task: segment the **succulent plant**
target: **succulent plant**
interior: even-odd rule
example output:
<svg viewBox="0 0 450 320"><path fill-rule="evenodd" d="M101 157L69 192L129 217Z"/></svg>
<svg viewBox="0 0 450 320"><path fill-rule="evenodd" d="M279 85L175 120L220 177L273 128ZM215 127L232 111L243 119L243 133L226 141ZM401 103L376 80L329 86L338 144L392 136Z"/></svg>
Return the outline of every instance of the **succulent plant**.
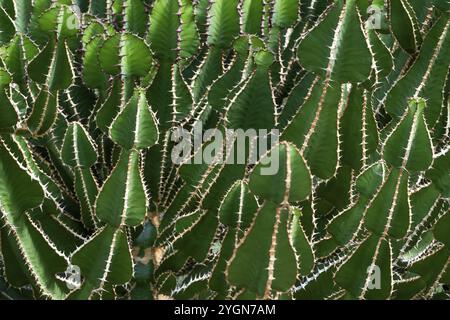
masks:
<svg viewBox="0 0 450 320"><path fill-rule="evenodd" d="M0 299L446 299L450 298L449 129L450 85L450 1L444 0L29 0L0 0ZM252 140L228 134L230 130L256 133ZM192 148L180 149L180 139L192 142ZM183 153L181 162L173 159Z"/></svg>

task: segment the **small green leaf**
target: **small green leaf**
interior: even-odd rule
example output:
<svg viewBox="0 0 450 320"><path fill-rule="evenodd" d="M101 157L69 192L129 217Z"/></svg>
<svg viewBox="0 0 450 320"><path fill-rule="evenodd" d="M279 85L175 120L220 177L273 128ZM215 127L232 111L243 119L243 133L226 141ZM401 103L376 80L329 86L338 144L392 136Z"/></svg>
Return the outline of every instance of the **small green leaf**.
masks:
<svg viewBox="0 0 450 320"><path fill-rule="evenodd" d="M131 280L133 272L133 263L127 237L124 231L107 226L101 229L87 242L74 253L71 260L73 265L78 266L81 270L81 275L94 289L101 288L107 283L115 285L124 284Z"/></svg>
<svg viewBox="0 0 450 320"><path fill-rule="evenodd" d="M157 0L153 5L151 16L151 22L148 34L148 40L151 45L151 49L155 52L156 57L160 60L168 60L173 62L177 56L176 50L178 46L178 33L180 25L180 20L177 14L179 10L178 0Z"/></svg>
<svg viewBox="0 0 450 320"><path fill-rule="evenodd" d="M388 233L392 238L401 239L405 237L409 229L410 225L411 215L409 203L408 186L408 173L401 169L392 169L385 181L375 196L366 209L364 223L367 228L379 236L386 236Z"/></svg>
<svg viewBox="0 0 450 320"><path fill-rule="evenodd" d="M49 40L46 45L35 58L29 63L28 68L28 73L31 79L41 84L45 83L47 75L49 70L48 68L51 63L56 44L54 40Z"/></svg>
<svg viewBox="0 0 450 320"><path fill-rule="evenodd" d="M97 218L94 212L94 206L95 202L98 192L98 187L94 177L90 169L82 169L78 167L75 171L75 180L74 185L76 194L78 199L80 203L81 219L86 228L91 229L95 229L97 226Z"/></svg>
<svg viewBox="0 0 450 320"><path fill-rule="evenodd" d="M337 118L339 105L341 101L341 86L337 83L329 83L322 84L321 79L317 77L311 87L307 98L294 117L287 126L281 136L281 139L293 142L300 150L308 164L313 174L323 179L331 178L335 173L338 162L338 135Z"/></svg>
<svg viewBox="0 0 450 320"><path fill-rule="evenodd" d="M196 27L195 21L194 10L192 0L181 0L181 32L179 35L181 39L180 48L180 57L185 59L189 58L195 54L197 50L200 45L200 41L198 31Z"/></svg>
<svg viewBox="0 0 450 320"><path fill-rule="evenodd" d="M124 13L125 27L126 31L134 34L138 36L143 36L147 28L148 19L148 15L146 11L145 1L141 0L126 0L124 4Z"/></svg>
<svg viewBox="0 0 450 320"><path fill-rule="evenodd" d="M422 99L410 101L409 107L405 114L397 126L387 139L383 147L383 158L390 164L397 168L404 168L411 172L424 171L428 169L432 163L433 159L433 151L431 139L424 117L424 110L426 107L426 102Z"/></svg>
<svg viewBox="0 0 450 320"><path fill-rule="evenodd" d="M305 276L309 274L313 269L315 263L315 259L313 250L311 245L303 229L300 219L301 215L301 211L295 208L292 208L293 214L291 225L290 234L292 245L296 254L297 258L297 264L300 275Z"/></svg>
<svg viewBox="0 0 450 320"><path fill-rule="evenodd" d="M371 235L364 241L339 269L336 273L334 279L338 285L349 291L354 297L358 298L373 299L377 300L382 299L388 299L392 293L392 277L391 246L390 241L382 237Z"/></svg>
<svg viewBox="0 0 450 320"><path fill-rule="evenodd" d="M272 94L272 86L268 67L273 63L274 56L269 52L261 51L256 55L255 60L257 65L256 69L248 79L243 83L241 88L231 100L226 116L230 128L247 130L248 129L270 129L274 127L275 123L275 105ZM254 106L258 106L258 111L255 115Z"/></svg>
<svg viewBox="0 0 450 320"><path fill-rule="evenodd" d="M52 127L56 120L58 109L57 110L58 100L58 93L49 93L46 89L42 89L35 101L33 107L32 111L27 120L27 127L34 135L39 136L46 134Z"/></svg>
<svg viewBox="0 0 450 320"><path fill-rule="evenodd" d="M357 0L344 1L338 0L331 7L323 18L301 41L298 50L298 56L300 64L306 69L315 73L340 82L362 82L368 78L371 70L372 62L372 57L367 44L363 30L363 26L357 6Z"/></svg>
<svg viewBox="0 0 450 320"><path fill-rule="evenodd" d="M300 1L296 0L275 0L273 11L273 24L280 28L287 28L296 22L298 16L299 10Z"/></svg>
<svg viewBox="0 0 450 320"><path fill-rule="evenodd" d="M234 229L236 228L240 231L245 231L251 223L258 207L255 197L250 193L246 184L241 181L237 181L226 194L219 209L219 221L226 226Z"/></svg>
<svg viewBox="0 0 450 320"><path fill-rule="evenodd" d="M97 157L96 148L94 143L85 128L79 123L71 123L66 132L61 150L61 154L63 162L68 165L74 167L85 168L89 168L93 166L97 161Z"/></svg>
<svg viewBox="0 0 450 320"><path fill-rule="evenodd" d="M408 52L412 53L416 52L419 47L421 43L421 39L419 23L416 16L414 11L410 4L407 0L400 0L396 1L390 1L389 6L390 10L389 13L391 24L391 29L396 38L404 50Z"/></svg>
<svg viewBox="0 0 450 320"><path fill-rule="evenodd" d="M211 17L208 30L208 44L214 46L224 49L230 46L233 40L239 34L239 16L237 8L238 0L216 0L212 5L209 14Z"/></svg>
<svg viewBox="0 0 450 320"><path fill-rule="evenodd" d="M156 144L158 140L158 130L156 118L150 109L147 100L145 92L142 90L136 90L133 96L113 121L109 132L112 140L126 149L144 149L152 146Z"/></svg>
<svg viewBox="0 0 450 320"><path fill-rule="evenodd" d="M262 26L263 10L264 0L244 0L242 11L243 11L243 29L245 33L251 34L260 35L262 30Z"/></svg>
<svg viewBox="0 0 450 320"><path fill-rule="evenodd" d="M153 63L152 53L144 41L136 36L129 34L123 34L120 45L120 53L122 69L122 73L127 76L143 77L147 75L151 68Z"/></svg>
<svg viewBox="0 0 450 320"><path fill-rule="evenodd" d="M35 81L41 84L46 84L50 92L58 90L63 90L69 88L75 77L73 68L71 62L72 60L69 56L69 50L65 41L56 42L55 40L49 40L45 48L37 55L35 59L30 62L28 69L30 77Z"/></svg>
<svg viewBox="0 0 450 320"><path fill-rule="evenodd" d="M262 159L259 164L255 167L250 175L249 182L249 189L258 196L264 199L277 203L292 203L304 200L310 195L312 182L311 181L309 170L304 161L300 153L296 147L286 142L282 142L271 150L269 154ZM270 188L266 187L269 185L273 186Z"/></svg>
<svg viewBox="0 0 450 320"><path fill-rule="evenodd" d="M116 75L120 73L121 69L121 63L119 54L121 37L120 34L115 34L104 41L98 55L100 64L104 71L112 75Z"/></svg>
<svg viewBox="0 0 450 320"><path fill-rule="evenodd" d="M84 82L87 86L91 88L95 88L104 89L107 85L107 78L101 69L98 59L98 52L103 44L103 40L101 36L97 36L92 39L87 45L86 43L85 53L83 61L83 78Z"/></svg>
<svg viewBox="0 0 450 320"><path fill-rule="evenodd" d="M342 135L342 162L359 171L367 162L367 158L375 152L378 144L378 133L375 119L370 102L369 94L360 88L356 87L352 87L347 103L340 122Z"/></svg>
<svg viewBox="0 0 450 320"><path fill-rule="evenodd" d="M38 206L42 203L44 196L43 190L37 181L31 178L31 177L18 163L4 145L2 140L0 140L0 206L2 211L6 217L18 218L24 214L28 210Z"/></svg>
<svg viewBox="0 0 450 320"><path fill-rule="evenodd" d="M95 204L97 217L111 226L118 227L126 225L131 226L136 226L141 225L146 215L148 200L146 195L144 182L140 168L140 153L134 150L130 151L123 150L117 165L113 170L101 189Z"/></svg>
<svg viewBox="0 0 450 320"><path fill-rule="evenodd" d="M108 96L98 111L96 117L96 122L99 129L104 133L108 133L110 127L120 110L121 105L121 101L122 95L121 96L122 83L120 77L116 76L112 81Z"/></svg>
<svg viewBox="0 0 450 320"><path fill-rule="evenodd" d="M400 77L390 89L385 102L385 110L392 116L397 118L402 116L411 98L416 98L421 97L427 100L427 107L425 111L425 117L429 126L433 126L438 119L442 108L442 91L444 87L450 63L450 27L447 16L442 16L433 26L426 36L416 60L406 73Z"/></svg>
<svg viewBox="0 0 450 320"><path fill-rule="evenodd" d="M208 95L208 102L213 108L219 112L223 110L227 102L227 98L236 85L238 85L243 77L243 74L245 70L245 66L248 55L249 43L248 45L249 37L241 37L235 41L234 47L236 51L236 56L230 68L218 79L213 83Z"/></svg>
<svg viewBox="0 0 450 320"><path fill-rule="evenodd" d="M80 22L75 12L73 12L71 8L65 5L58 5L45 11L38 19L38 24L41 30L49 34L50 36L54 33L56 33L59 40L63 40L67 38L74 37L78 32L80 28Z"/></svg>
<svg viewBox="0 0 450 320"><path fill-rule="evenodd" d="M288 233L288 227L289 211L279 207L276 204L266 201L263 206L259 211L249 230L238 245L229 263L227 274L229 282L236 286L245 288L255 293L261 298L269 298L272 291L285 292L289 290L294 284L297 276L297 265L295 252L289 240Z"/></svg>
<svg viewBox="0 0 450 320"><path fill-rule="evenodd" d="M116 34L105 41L99 53L99 61L104 71L112 75L115 75L121 73L128 77L143 77L147 75L151 68L153 63L152 55L150 50L143 40L136 36L131 34L123 33L125 34Z"/></svg>

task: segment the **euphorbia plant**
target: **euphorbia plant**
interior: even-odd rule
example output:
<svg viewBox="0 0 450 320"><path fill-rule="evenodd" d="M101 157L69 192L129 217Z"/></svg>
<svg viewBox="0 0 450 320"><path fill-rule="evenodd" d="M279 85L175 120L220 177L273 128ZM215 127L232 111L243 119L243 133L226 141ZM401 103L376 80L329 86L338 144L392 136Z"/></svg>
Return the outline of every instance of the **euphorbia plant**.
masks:
<svg viewBox="0 0 450 320"><path fill-rule="evenodd" d="M37 0L0 0L0 286L0 296L15 299L433 299L449 297L450 272L449 157L448 139L450 40L449 1L439 0ZM255 132L249 140L228 132Z"/></svg>

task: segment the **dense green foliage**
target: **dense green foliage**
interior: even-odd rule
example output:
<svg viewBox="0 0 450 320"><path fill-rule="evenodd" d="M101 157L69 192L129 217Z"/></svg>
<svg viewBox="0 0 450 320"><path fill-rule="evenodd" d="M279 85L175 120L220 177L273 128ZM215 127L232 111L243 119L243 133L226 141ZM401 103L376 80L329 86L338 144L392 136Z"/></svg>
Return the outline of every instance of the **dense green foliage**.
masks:
<svg viewBox="0 0 450 320"><path fill-rule="evenodd" d="M449 299L450 278L450 217L449 210L450 175L449 130L450 84L450 2L444 0L29 0L0 0L0 298L16 299ZM244 163L223 162L203 163L174 163L171 155L176 147L172 134L179 127L193 134L199 122L206 129L278 129L282 135L278 144L255 164L249 161L256 145L247 141L244 145ZM277 172L268 176L262 172L276 156L280 158ZM194 152L208 152L215 138L209 136ZM235 157L223 148L212 156ZM68 272L79 267L81 286L77 286L77 275Z"/></svg>

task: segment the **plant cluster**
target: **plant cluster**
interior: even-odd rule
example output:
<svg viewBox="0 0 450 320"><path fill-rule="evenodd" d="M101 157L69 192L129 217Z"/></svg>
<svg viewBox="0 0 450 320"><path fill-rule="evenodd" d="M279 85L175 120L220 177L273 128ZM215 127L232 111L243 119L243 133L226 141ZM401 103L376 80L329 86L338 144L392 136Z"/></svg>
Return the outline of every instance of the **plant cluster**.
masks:
<svg viewBox="0 0 450 320"><path fill-rule="evenodd" d="M449 299L450 275L449 152L450 62L450 39L449 0L8 0L0 0L0 297L11 299ZM172 160L179 147L178 128L191 135L200 123L203 131L255 130L257 140L231 136L231 150L212 133L179 164ZM203 152L226 161L198 162L188 160ZM259 154L256 140L269 144L268 152ZM276 160L277 172L264 175L264 170ZM263 130L280 132L278 139L262 135ZM257 154L256 164L248 161Z"/></svg>

